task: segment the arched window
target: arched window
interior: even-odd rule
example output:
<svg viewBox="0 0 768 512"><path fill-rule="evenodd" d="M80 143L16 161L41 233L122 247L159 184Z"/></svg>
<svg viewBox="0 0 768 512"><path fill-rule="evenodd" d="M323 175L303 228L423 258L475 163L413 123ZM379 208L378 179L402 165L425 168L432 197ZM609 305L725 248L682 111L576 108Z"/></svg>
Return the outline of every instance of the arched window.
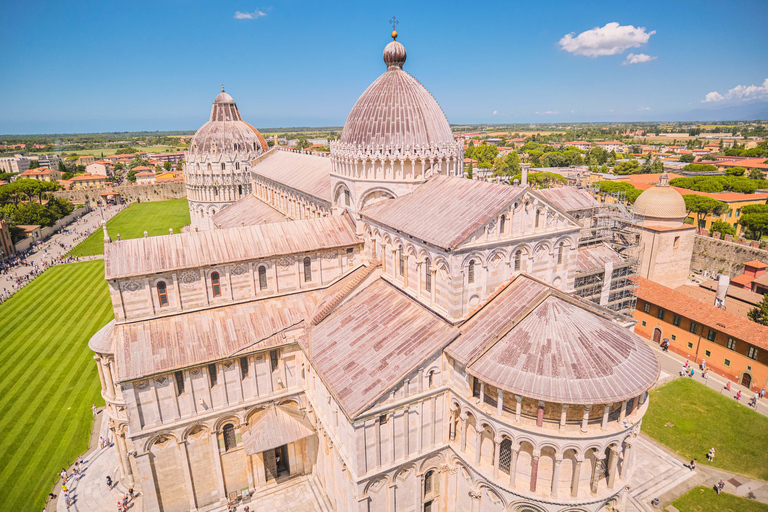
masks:
<svg viewBox="0 0 768 512"><path fill-rule="evenodd" d="M225 170L225 164L223 161L221 164L221 169L222 171Z"/></svg>
<svg viewBox="0 0 768 512"><path fill-rule="evenodd" d="M540 210L536 210L535 217L535 228L538 228L540 224L540 216L541 212Z"/></svg>
<svg viewBox="0 0 768 512"><path fill-rule="evenodd" d="M475 282L475 264L474 260L470 260L469 264L468 265L468 283L471 284Z"/></svg>
<svg viewBox="0 0 768 512"><path fill-rule="evenodd" d="M504 215L502 215L500 219L499 228L499 234L502 235L505 233L506 216Z"/></svg>
<svg viewBox="0 0 768 512"><path fill-rule="evenodd" d="M235 169L238 170L240 169L240 164L241 163L237 162L235 164Z"/></svg>
<svg viewBox="0 0 768 512"><path fill-rule="evenodd" d="M499 469L504 472L508 474L510 473L511 461L511 450L512 442L508 438L504 438L500 444L499 455Z"/></svg>
<svg viewBox="0 0 768 512"><path fill-rule="evenodd" d="M257 144L255 143L253 143L253 150L256 151L257 149Z"/></svg>
<svg viewBox="0 0 768 512"><path fill-rule="evenodd" d="M220 297L221 295L220 276L218 272L213 272L210 276L213 297Z"/></svg>
<svg viewBox="0 0 768 512"><path fill-rule="evenodd" d="M237 443L236 440L235 427L231 424L226 424L223 429L224 442L225 448L225 452L235 448Z"/></svg>
<svg viewBox="0 0 768 512"><path fill-rule="evenodd" d="M212 169L212 167L210 163L208 163L207 166L207 170L210 172Z"/></svg>
<svg viewBox="0 0 768 512"><path fill-rule="evenodd" d="M238 185L238 195L242 196L242 185Z"/></svg>
<svg viewBox="0 0 768 512"><path fill-rule="evenodd" d="M350 197L350 193L348 189L345 189L344 192L345 204L346 206L350 206L351 202Z"/></svg>
<svg viewBox="0 0 768 512"><path fill-rule="evenodd" d="M311 259L309 257L305 257L303 261L304 271L304 277L306 282L310 282L312 279L311 263Z"/></svg>
<svg viewBox="0 0 768 512"><path fill-rule="evenodd" d="M431 293L432 289L432 274L431 263L428 257L425 261L425 279L424 284L425 282L424 288L427 293Z"/></svg>
<svg viewBox="0 0 768 512"><path fill-rule="evenodd" d="M560 242L559 246L558 247L557 260L557 264L561 266L563 258L564 242Z"/></svg>
<svg viewBox="0 0 768 512"><path fill-rule="evenodd" d="M399 252L399 273L401 277L404 276L405 272L405 256L404 251L402 248Z"/></svg>
<svg viewBox="0 0 768 512"><path fill-rule="evenodd" d="M517 250L515 254L514 266L514 270L517 271L521 271L522 252L521 250Z"/></svg>
<svg viewBox="0 0 768 512"><path fill-rule="evenodd" d="M161 307L168 306L169 301L168 303L167 288L165 281L159 281L156 286L157 287L157 291L159 303Z"/></svg>
<svg viewBox="0 0 768 512"><path fill-rule="evenodd" d="M438 494L438 481L436 472L433 470L429 470L424 476L423 488L424 492L424 496L423 496L425 500L434 497ZM430 510L426 506L427 504L425 503L425 510Z"/></svg>
<svg viewBox="0 0 768 512"><path fill-rule="evenodd" d="M434 388L435 382L435 371L431 371L428 375L428 388L430 389Z"/></svg>
<svg viewBox="0 0 768 512"><path fill-rule="evenodd" d="M258 269L259 282L259 286L260 290L264 290L267 289L267 282L266 267L262 266Z"/></svg>

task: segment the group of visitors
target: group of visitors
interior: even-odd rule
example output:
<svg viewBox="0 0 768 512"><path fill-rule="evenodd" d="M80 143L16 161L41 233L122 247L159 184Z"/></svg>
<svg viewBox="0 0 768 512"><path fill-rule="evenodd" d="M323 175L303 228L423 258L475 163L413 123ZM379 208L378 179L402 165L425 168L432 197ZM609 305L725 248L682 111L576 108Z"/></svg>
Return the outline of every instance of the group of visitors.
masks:
<svg viewBox="0 0 768 512"><path fill-rule="evenodd" d="M127 493L124 493L122 499L118 500L117 507L117 512L126 512L135 499L135 496L133 487L130 487ZM110 476L107 476L108 484L110 486L110 490L112 489Z"/></svg>
<svg viewBox="0 0 768 512"><path fill-rule="evenodd" d="M81 456L77 460L74 464L71 471L68 473L65 467L59 472L59 476L61 479L61 496L68 510L75 503L75 497L72 491L71 486L72 482L79 480L85 472L84 461ZM56 495L52 493L49 493L48 500L55 499ZM42 512L46 512L46 508L44 508Z"/></svg>

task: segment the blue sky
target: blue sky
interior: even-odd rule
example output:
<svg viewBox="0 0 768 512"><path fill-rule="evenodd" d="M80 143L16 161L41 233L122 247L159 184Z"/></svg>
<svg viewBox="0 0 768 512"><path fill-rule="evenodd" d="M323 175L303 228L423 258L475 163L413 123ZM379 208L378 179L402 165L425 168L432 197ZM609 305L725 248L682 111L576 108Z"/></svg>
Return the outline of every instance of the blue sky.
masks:
<svg viewBox="0 0 768 512"><path fill-rule="evenodd" d="M358 96L385 69L380 53L390 40L388 18L397 15L399 39L409 52L405 68L432 92L452 123L642 120L660 119L702 108L716 108L768 100L768 3L764 1L658 1L440 2L398 1L305 2L297 0L156 0L152 2L112 0L57 2L3 0L4 23L0 35L0 133L24 133L196 129L207 120L213 99L223 83L235 99L245 119L258 127L341 125Z"/></svg>

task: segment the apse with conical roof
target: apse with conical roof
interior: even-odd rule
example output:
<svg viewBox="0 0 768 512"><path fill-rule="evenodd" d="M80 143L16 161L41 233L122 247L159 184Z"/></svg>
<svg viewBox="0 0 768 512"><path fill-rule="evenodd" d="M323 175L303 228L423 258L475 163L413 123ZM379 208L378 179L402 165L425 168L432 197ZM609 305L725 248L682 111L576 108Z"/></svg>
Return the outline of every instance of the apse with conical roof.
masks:
<svg viewBox="0 0 768 512"><path fill-rule="evenodd" d="M398 34L393 32L393 41L386 45L383 54L386 70L362 94L353 107L345 123L340 139L331 143L333 202L335 207L346 208L357 211L378 200L397 197L410 192L429 177L436 174L458 176L462 174L463 144L454 140L448 121L437 101L421 83L403 69L407 56L406 48L396 40Z"/></svg>
<svg viewBox="0 0 768 512"><path fill-rule="evenodd" d="M186 155L185 180L190 210L191 226L197 230L213 229L212 217L224 208L251 193L250 162L267 149L267 143L263 136L251 125L243 121L234 99L222 89L213 102L209 121L198 130L192 140Z"/></svg>

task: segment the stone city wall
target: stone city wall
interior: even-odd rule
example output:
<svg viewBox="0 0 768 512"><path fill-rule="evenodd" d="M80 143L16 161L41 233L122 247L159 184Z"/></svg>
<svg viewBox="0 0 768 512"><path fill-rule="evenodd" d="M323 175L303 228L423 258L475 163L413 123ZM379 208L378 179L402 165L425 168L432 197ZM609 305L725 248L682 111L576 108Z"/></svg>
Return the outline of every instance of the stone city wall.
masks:
<svg viewBox="0 0 768 512"><path fill-rule="evenodd" d="M37 230L31 235L16 243L14 247L17 252L23 251L29 249L31 245L39 240L43 240L61 228L65 228L69 224L89 211L85 206L74 211L69 215L62 218L55 222L53 226L47 227L43 227Z"/></svg>
<svg viewBox="0 0 768 512"><path fill-rule="evenodd" d="M186 190L184 182L171 182L169 183L161 183L141 185L127 185L115 187L106 187L83 190L75 190L59 191L54 193L55 196L65 198L76 203L84 203L88 200L93 200L105 192L118 192L126 203L161 201L186 197Z"/></svg>
<svg viewBox="0 0 768 512"><path fill-rule="evenodd" d="M732 237L728 235L722 240L706 236L696 235L691 263L691 270L696 272L707 273L711 275L721 272L732 278L742 274L744 270L744 262L756 260L768 263L768 250L760 249L757 241L751 241L743 239L732 241Z"/></svg>

